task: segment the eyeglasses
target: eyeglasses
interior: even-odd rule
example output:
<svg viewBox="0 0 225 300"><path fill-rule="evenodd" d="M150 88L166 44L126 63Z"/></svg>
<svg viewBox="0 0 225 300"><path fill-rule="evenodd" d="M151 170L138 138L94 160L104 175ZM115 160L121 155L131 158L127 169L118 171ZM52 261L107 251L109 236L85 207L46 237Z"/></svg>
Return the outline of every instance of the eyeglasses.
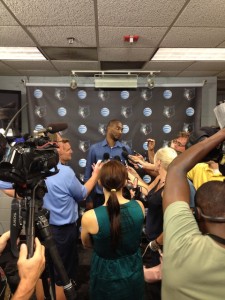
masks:
<svg viewBox="0 0 225 300"><path fill-rule="evenodd" d="M63 139L59 141L54 141L57 143L61 143L59 142L66 143L71 142L68 140L70 139Z"/></svg>
<svg viewBox="0 0 225 300"><path fill-rule="evenodd" d="M175 139L171 141L173 142L173 143L180 147L185 147L186 145L187 144L183 144L176 139Z"/></svg>

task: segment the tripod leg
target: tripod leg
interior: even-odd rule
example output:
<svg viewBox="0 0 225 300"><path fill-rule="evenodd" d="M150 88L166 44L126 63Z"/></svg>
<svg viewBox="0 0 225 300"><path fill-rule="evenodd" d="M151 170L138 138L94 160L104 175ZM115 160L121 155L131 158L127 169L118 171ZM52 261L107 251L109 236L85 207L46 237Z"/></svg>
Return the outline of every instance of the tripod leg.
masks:
<svg viewBox="0 0 225 300"><path fill-rule="evenodd" d="M40 283L41 286L40 287L41 292L37 290L39 289L37 287L36 295L37 293L37 299L41 299L50 300L54 299L54 300L56 299L55 295L52 295L51 297L50 289L49 285L48 276L46 269L45 269L42 274L40 280L41 278ZM39 295L42 294L42 287L43 289L44 295Z"/></svg>
<svg viewBox="0 0 225 300"><path fill-rule="evenodd" d="M56 246L52 237L52 236L47 219L44 215L39 215L37 221L37 226L44 241L45 246L48 250L49 252L55 268L59 274L63 283L64 292L67 299L68 300L73 300L77 299L76 291L75 291L74 287L65 270L65 268L60 257Z"/></svg>

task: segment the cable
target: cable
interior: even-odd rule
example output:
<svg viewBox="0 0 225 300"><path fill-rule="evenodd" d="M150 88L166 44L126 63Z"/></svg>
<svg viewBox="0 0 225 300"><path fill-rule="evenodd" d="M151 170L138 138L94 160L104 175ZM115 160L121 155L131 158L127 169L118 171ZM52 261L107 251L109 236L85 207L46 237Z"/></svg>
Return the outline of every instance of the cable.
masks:
<svg viewBox="0 0 225 300"><path fill-rule="evenodd" d="M143 258L148 248L149 246L150 248L150 242L146 247L142 256Z"/></svg>
<svg viewBox="0 0 225 300"><path fill-rule="evenodd" d="M20 110L17 111L17 112L10 121L5 131L4 135L7 136L8 131L11 125L17 116L28 104L29 103L25 103L20 109Z"/></svg>

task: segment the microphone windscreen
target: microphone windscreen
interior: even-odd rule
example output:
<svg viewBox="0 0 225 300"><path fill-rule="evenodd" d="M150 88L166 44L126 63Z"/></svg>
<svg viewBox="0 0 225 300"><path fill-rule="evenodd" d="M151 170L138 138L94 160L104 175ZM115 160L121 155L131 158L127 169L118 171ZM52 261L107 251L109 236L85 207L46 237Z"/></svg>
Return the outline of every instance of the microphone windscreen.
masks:
<svg viewBox="0 0 225 300"><path fill-rule="evenodd" d="M122 151L122 156L127 160L128 159L128 155L129 155L127 151Z"/></svg>
<svg viewBox="0 0 225 300"><path fill-rule="evenodd" d="M121 162L121 160L120 155L119 157L118 155L114 157L114 160L116 160L120 162Z"/></svg>
<svg viewBox="0 0 225 300"><path fill-rule="evenodd" d="M103 156L103 161L107 161L110 157L109 153L104 153Z"/></svg>
<svg viewBox="0 0 225 300"><path fill-rule="evenodd" d="M48 132L54 134L52 133L56 133L64 130L68 128L68 124L66 123L51 123L47 126L47 130Z"/></svg>

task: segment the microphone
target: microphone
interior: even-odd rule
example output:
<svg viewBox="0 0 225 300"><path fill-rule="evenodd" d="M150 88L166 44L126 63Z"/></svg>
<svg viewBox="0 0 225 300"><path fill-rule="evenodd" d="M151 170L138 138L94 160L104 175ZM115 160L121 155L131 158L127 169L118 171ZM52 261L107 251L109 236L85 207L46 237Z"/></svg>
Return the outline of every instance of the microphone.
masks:
<svg viewBox="0 0 225 300"><path fill-rule="evenodd" d="M142 168L144 167L140 164L136 162L135 163L135 159L134 161L133 159L129 157L129 153L125 151L122 151L122 156L128 161L129 159L132 163L137 165L139 169L140 168Z"/></svg>
<svg viewBox="0 0 225 300"><path fill-rule="evenodd" d="M118 161L121 162L121 160L120 156L116 155L116 157L115 155L113 159Z"/></svg>
<svg viewBox="0 0 225 300"><path fill-rule="evenodd" d="M50 123L47 127L46 131L52 134L62 131L68 128L68 124L66 123Z"/></svg>
<svg viewBox="0 0 225 300"><path fill-rule="evenodd" d="M104 152L102 161L105 162L103 161L107 161L111 158L110 157L109 153L105 153Z"/></svg>

